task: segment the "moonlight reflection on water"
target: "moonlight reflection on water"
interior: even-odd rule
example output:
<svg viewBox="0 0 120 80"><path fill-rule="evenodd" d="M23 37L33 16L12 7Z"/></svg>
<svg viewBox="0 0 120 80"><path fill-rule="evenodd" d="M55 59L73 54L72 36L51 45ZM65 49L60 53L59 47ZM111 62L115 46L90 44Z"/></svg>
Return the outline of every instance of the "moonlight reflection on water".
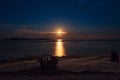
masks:
<svg viewBox="0 0 120 80"><path fill-rule="evenodd" d="M54 56L63 57L61 56L66 56L64 47L62 39L58 39L56 43L55 49L55 53Z"/></svg>

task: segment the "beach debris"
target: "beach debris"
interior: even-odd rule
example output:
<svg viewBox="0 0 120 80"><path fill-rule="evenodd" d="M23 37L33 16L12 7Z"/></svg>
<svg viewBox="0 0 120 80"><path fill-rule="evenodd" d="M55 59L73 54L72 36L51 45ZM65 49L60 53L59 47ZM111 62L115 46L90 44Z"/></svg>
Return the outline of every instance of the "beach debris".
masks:
<svg viewBox="0 0 120 80"><path fill-rule="evenodd" d="M118 56L117 52L113 51L112 53L111 51L111 59L110 60L114 62L118 62L119 60L119 54Z"/></svg>
<svg viewBox="0 0 120 80"><path fill-rule="evenodd" d="M39 62L41 66L42 69L46 69L46 70L50 69L51 70L55 70L57 66L58 62L58 59L56 57L49 54L45 55L42 55L39 60Z"/></svg>

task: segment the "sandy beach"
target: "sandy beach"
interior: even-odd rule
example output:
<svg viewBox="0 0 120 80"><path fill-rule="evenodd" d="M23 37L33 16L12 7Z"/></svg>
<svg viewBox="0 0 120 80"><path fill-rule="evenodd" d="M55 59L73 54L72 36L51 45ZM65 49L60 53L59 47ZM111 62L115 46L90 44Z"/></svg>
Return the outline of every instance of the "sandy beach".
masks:
<svg viewBox="0 0 120 80"><path fill-rule="evenodd" d="M40 69L40 63L39 65L38 60L25 61L13 63L5 64L1 64L0 67L0 80L120 80L120 62L110 62L109 57L99 56L93 56L91 57L70 58L60 58L59 61L57 68L57 70L53 71L44 71Z"/></svg>

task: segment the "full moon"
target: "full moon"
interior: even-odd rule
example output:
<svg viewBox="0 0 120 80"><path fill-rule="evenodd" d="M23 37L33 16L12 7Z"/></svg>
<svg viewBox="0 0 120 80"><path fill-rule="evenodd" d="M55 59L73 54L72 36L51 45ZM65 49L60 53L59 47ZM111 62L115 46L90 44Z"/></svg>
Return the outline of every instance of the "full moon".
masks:
<svg viewBox="0 0 120 80"><path fill-rule="evenodd" d="M62 31L58 31L57 34L60 35L62 34Z"/></svg>

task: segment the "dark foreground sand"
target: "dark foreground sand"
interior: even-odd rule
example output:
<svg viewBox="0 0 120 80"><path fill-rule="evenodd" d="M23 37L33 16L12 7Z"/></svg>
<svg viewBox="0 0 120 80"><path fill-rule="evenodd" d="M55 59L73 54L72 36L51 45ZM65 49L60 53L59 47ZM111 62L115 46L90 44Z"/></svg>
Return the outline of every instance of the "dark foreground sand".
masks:
<svg viewBox="0 0 120 80"><path fill-rule="evenodd" d="M37 60L29 61L20 62L16 63L12 63L8 64L0 65L0 80L120 80L120 62L116 63L117 62L111 62L109 61L109 57L99 57L96 56L92 57L88 57L76 58L72 58L60 59L58 66L56 71L44 71L39 68L40 66Z"/></svg>

